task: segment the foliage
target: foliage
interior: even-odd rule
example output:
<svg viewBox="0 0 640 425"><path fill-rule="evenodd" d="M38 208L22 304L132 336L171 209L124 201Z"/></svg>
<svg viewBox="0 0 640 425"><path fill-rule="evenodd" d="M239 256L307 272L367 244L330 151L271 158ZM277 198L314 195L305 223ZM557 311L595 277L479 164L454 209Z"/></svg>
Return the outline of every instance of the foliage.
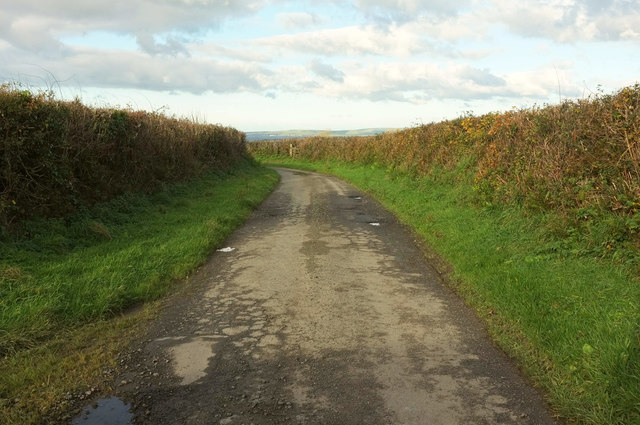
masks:
<svg viewBox="0 0 640 425"><path fill-rule="evenodd" d="M95 109L84 106L79 101L67 102L58 101L49 93L33 93L7 84L0 86L0 228L13 227L25 218L42 217L61 217L78 210L113 198L128 191L152 192L164 182L182 181L196 176L209 168L226 168L244 157L246 153L245 134L234 129L166 117L160 114L129 110Z"/></svg>
<svg viewBox="0 0 640 425"><path fill-rule="evenodd" d="M383 167L436 178L444 174L457 181L474 185L474 201L480 205L522 205L527 211L553 213L548 227L561 240L581 239L587 242L581 253L599 257L617 257L619 261L637 263L640 249L640 84L622 89L613 95L600 95L581 100L566 101L561 104L478 116L466 115L454 120L429 124L372 137L326 138L315 137L305 139L250 143L249 150L259 156L288 155L290 143L296 146L295 155L312 160L333 159Z"/></svg>

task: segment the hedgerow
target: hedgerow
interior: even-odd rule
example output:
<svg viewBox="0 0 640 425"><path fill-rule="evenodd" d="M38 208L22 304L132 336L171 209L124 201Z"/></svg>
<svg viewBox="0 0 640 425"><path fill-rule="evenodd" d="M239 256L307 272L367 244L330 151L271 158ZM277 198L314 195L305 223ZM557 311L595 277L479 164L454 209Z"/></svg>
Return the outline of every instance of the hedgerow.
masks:
<svg viewBox="0 0 640 425"><path fill-rule="evenodd" d="M613 255L624 261L636 261L640 250L640 85L636 84L609 95L598 95L579 100L568 100L559 104L478 116L466 115L453 120L423 125L396 132L366 137L331 138L318 137L294 140L257 142L250 144L250 151L257 156L290 155L290 145L295 145L294 154L312 160L335 159L367 165L372 164L419 175L428 175L438 179L445 175L474 186L475 201L483 205L519 204L529 211L554 213L549 228L559 240L579 238L586 242L583 254L602 256Z"/></svg>
<svg viewBox="0 0 640 425"><path fill-rule="evenodd" d="M6 229L27 218L40 217L60 217L131 191L153 192L161 183L185 180L198 175L205 169L226 168L246 156L246 142L244 133L231 128L195 123L188 120L172 118L158 113L108 108L90 108L77 101L58 101L49 93L34 93L6 83L0 87L0 226Z"/></svg>

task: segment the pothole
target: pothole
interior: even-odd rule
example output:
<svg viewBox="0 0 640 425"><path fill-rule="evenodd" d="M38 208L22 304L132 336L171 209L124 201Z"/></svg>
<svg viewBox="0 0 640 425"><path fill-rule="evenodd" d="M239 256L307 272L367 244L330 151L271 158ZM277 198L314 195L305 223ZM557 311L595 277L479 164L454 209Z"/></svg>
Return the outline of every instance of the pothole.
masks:
<svg viewBox="0 0 640 425"><path fill-rule="evenodd" d="M98 400L93 404L84 408L80 414L72 421L72 425L132 425L133 414L130 412L130 403L125 403L117 397L111 397Z"/></svg>
<svg viewBox="0 0 640 425"><path fill-rule="evenodd" d="M174 360L174 370L175 374L182 378L181 385L188 385L205 376L209 361L215 355L214 350L215 338L199 337L186 342L173 346L169 347L169 351Z"/></svg>

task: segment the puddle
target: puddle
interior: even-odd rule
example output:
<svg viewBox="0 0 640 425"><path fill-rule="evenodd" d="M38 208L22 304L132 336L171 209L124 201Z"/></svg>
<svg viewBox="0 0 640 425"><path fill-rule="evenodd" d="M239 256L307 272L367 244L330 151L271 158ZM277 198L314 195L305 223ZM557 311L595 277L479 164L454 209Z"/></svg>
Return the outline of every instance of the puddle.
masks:
<svg viewBox="0 0 640 425"><path fill-rule="evenodd" d="M72 421L72 425L132 425L133 414L130 411L130 403L125 403L120 399L115 397L103 399L99 399L96 403L84 408L80 414Z"/></svg>

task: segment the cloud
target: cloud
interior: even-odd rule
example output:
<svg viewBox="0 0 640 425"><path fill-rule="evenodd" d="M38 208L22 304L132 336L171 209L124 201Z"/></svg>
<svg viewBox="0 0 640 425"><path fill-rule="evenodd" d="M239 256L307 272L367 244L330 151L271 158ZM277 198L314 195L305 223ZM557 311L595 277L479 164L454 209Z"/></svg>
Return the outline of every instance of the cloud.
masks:
<svg viewBox="0 0 640 425"><path fill-rule="evenodd" d="M425 41L421 39L420 35L410 31L404 27L393 26L387 29L382 29L372 26L358 27L354 26L332 29L328 29L297 34L288 34L258 39L253 42L258 46L267 47L281 52L286 51L306 54L310 53L328 56L346 55L350 56L371 55L406 57L418 52L423 51L427 48Z"/></svg>
<svg viewBox="0 0 640 425"><path fill-rule="evenodd" d="M9 16L5 15L0 20L0 39L4 40L8 43L24 50L49 52L63 50L63 45L53 34L52 28L55 28L56 21L45 16L29 17L16 17L13 19ZM0 16L2 16L1 5L0 7Z"/></svg>
<svg viewBox="0 0 640 425"><path fill-rule="evenodd" d="M265 63L270 62L274 59L273 55L268 52L264 49L256 49L247 42L243 44L239 47L229 42L229 47L216 43L208 42L206 43L193 43L188 46L189 51L193 56L202 57L212 57L225 58L245 62L261 62Z"/></svg>
<svg viewBox="0 0 640 425"><path fill-rule="evenodd" d="M93 0L89 1L69 0L44 1L38 0L1 0L0 5L0 14L3 24L0 28L0 37L21 48L36 51L42 51L61 46L58 40L62 35L79 34L90 31L106 31L124 34L139 34L141 28L148 34L165 34L176 31L195 34L216 28L227 19L249 15L259 10L266 4L266 0L226 1L210 0Z"/></svg>
<svg viewBox="0 0 640 425"><path fill-rule="evenodd" d="M192 58L185 60L181 57L162 55L152 56L138 51L104 50L98 51L85 48L74 48L63 62L56 59L44 59L37 55L20 56L23 63L38 64L38 68L44 69L58 80L72 80L81 87L116 88L130 88L163 91L176 91L200 94L207 92L221 93L244 92L242 91L261 93L265 88L265 84L269 79L272 71L254 64L237 61L222 61L209 58ZM8 60L3 73L19 75L24 74L25 66L12 59L13 55L22 54L13 50L4 53Z"/></svg>
<svg viewBox="0 0 640 425"><path fill-rule="evenodd" d="M405 30L416 34L420 34L433 40L452 42L458 42L462 40L480 40L485 39L490 28L489 24L479 10L474 10L469 12L441 18L426 17L418 17L413 21L404 25Z"/></svg>
<svg viewBox="0 0 640 425"><path fill-rule="evenodd" d="M333 81L340 82L344 82L344 73L341 71L330 65L322 63L318 61L314 61L310 63L310 68L313 73L322 78L326 78Z"/></svg>
<svg viewBox="0 0 640 425"><path fill-rule="evenodd" d="M256 12L265 5L265 1L256 0L251 1L185 0L94 0L90 1L70 0L59 0L48 2L37 0L3 0L1 8L6 13L25 17L44 16L53 18L66 27L86 27L134 33L141 28L148 32L155 33L173 30L196 31L202 28L210 28L231 17L242 16Z"/></svg>
<svg viewBox="0 0 640 425"><path fill-rule="evenodd" d="M142 51L152 55L162 54L164 55L175 56L180 55L189 56L189 52L185 45L176 40L172 37L168 37L164 43L158 42L152 34L146 33L140 33L136 35L136 40Z"/></svg>
<svg viewBox="0 0 640 425"><path fill-rule="evenodd" d="M319 15L305 12L292 12L288 13L281 13L276 16L276 18L280 24L286 29L294 29L307 28L318 25L324 23L325 20L321 17Z"/></svg>
<svg viewBox="0 0 640 425"><path fill-rule="evenodd" d="M421 17L426 16L437 18L444 18L454 16L471 4L470 0L451 1L449 0L356 0L356 9L367 18L372 19L380 24L403 23L409 22Z"/></svg>
<svg viewBox="0 0 640 425"><path fill-rule="evenodd" d="M585 1L569 0L549 0L544 2L499 0L493 0L493 5L486 15L487 20L506 25L515 34L528 37L548 38L563 43L579 41L606 41L627 39L640 40L640 0L613 0L603 1L589 0Z"/></svg>
<svg viewBox="0 0 640 425"><path fill-rule="evenodd" d="M516 35L520 36L550 39L558 42L636 40L640 39L640 0L518 0L491 0L486 2L438 0L356 0L356 7L366 19L385 26L394 25L409 25L416 34L426 35L436 40L483 39L490 28L496 25L503 25Z"/></svg>
<svg viewBox="0 0 640 425"><path fill-rule="evenodd" d="M471 67L467 67L460 70L459 75L461 78L469 80L474 83L480 86L493 87L502 87L506 85L506 81L502 78L493 74L487 69L476 69Z"/></svg>
<svg viewBox="0 0 640 425"><path fill-rule="evenodd" d="M327 78L312 67L307 71L302 67L290 67L278 70L272 74L271 84L284 92L299 92L310 93L327 98L343 98L357 100L410 102L415 103L423 103L433 100L459 100L463 101L505 98L516 98L520 102L525 99L543 101L557 93L559 80L564 97L579 95L579 89L571 80L569 64L562 64L558 74L551 64L532 71L497 75L488 70L452 63L445 65L427 62L397 62L379 63L371 62L364 64L359 61L348 61L340 64L339 71L342 78ZM337 67L329 66L334 71Z"/></svg>

